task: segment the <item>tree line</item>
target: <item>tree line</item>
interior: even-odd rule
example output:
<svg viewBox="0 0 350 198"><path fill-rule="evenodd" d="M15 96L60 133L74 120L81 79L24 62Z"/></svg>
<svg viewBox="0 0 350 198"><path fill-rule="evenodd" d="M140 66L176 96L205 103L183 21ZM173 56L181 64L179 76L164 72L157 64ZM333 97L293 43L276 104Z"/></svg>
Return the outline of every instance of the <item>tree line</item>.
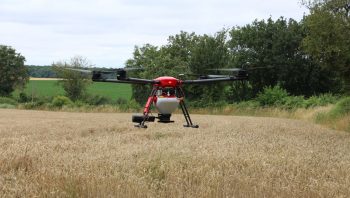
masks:
<svg viewBox="0 0 350 198"><path fill-rule="evenodd" d="M27 67L28 74L30 77L43 78L57 78L57 73L53 70L51 66L42 66L30 65L25 66Z"/></svg>
<svg viewBox="0 0 350 198"><path fill-rule="evenodd" d="M350 37L349 8L350 2L345 0L325 0L323 1L310 1L302 3L310 8L310 14L299 21L282 17L276 20L270 18L266 20L256 20L251 23L241 27L235 27L219 31L213 35L200 35L182 31L178 34L169 37L167 45L157 46L149 44L135 47L132 58L126 62L127 67L144 67L145 71L133 74L143 78L153 78L164 75L177 76L182 73L189 74L187 78L195 74L201 75L210 74L217 68L246 68L249 72L249 81L245 83L238 82L203 86L196 86L186 87L189 99L204 104L224 101L230 103L253 98L266 87L278 85L293 95L311 96L326 93L350 93ZM146 90L135 84L133 91L133 97L141 102L148 94Z"/></svg>
<svg viewBox="0 0 350 198"><path fill-rule="evenodd" d="M246 68L249 72L249 81L245 82L222 83L203 86L194 85L186 87L187 99L201 105L220 102L231 103L255 98L265 87L272 87L278 85L292 95L302 95L307 97L327 93L335 93L346 94L350 93L350 17L349 10L350 4L349 0L316 0L303 2L310 10L310 14L299 21L282 17L276 20L270 18L266 20L256 20L244 26L238 26L227 29L223 29L212 35L206 34L202 35L182 31L178 34L169 36L167 44L162 46L156 46L149 44L135 47L132 58L126 61L126 67L143 67L145 71L135 71L131 76L151 79L160 76L172 76L176 77L180 74L185 74L185 78L194 78L198 75L213 74L215 69L222 68ZM0 46L0 63L1 79L0 95L7 95L13 91L15 87L23 86L28 79L28 75L35 77L56 77L55 72L49 67L43 67L31 66L27 67L28 71L25 75L23 67L25 58L10 47ZM137 85L133 85L133 97L142 104L149 91ZM22 72L12 72L17 70Z"/></svg>

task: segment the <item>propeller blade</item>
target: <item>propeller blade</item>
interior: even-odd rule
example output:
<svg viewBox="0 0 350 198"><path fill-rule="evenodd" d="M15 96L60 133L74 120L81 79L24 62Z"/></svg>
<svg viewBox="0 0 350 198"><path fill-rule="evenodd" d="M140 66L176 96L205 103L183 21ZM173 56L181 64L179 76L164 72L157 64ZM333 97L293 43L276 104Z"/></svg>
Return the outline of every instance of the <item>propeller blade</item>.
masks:
<svg viewBox="0 0 350 198"><path fill-rule="evenodd" d="M122 68L119 68L107 70L108 71L112 71L116 72L121 71L133 71L140 70L144 70L144 68L142 67L126 67Z"/></svg>
<svg viewBox="0 0 350 198"><path fill-rule="evenodd" d="M206 75L205 77L210 79L219 78L227 78L231 76L228 75Z"/></svg>
<svg viewBox="0 0 350 198"><path fill-rule="evenodd" d="M144 70L144 68L140 67L127 67L123 68L119 68L119 70L130 71L140 70Z"/></svg>
<svg viewBox="0 0 350 198"><path fill-rule="evenodd" d="M275 68L275 66L267 66L263 67L251 67L246 69L246 70L250 70L251 71L252 70L265 69Z"/></svg>
<svg viewBox="0 0 350 198"><path fill-rule="evenodd" d="M75 71L88 74L91 74L93 72L90 70L80 69L65 67L67 68L63 68L67 70Z"/></svg>
<svg viewBox="0 0 350 198"><path fill-rule="evenodd" d="M192 76L196 77L200 79L208 79L223 78L227 78L231 76L227 75L212 75L196 74L179 74L179 76L183 76L187 75L188 76Z"/></svg>
<svg viewBox="0 0 350 198"><path fill-rule="evenodd" d="M210 71L228 71L233 72L245 70L246 69L240 68L224 68L220 69L207 69Z"/></svg>

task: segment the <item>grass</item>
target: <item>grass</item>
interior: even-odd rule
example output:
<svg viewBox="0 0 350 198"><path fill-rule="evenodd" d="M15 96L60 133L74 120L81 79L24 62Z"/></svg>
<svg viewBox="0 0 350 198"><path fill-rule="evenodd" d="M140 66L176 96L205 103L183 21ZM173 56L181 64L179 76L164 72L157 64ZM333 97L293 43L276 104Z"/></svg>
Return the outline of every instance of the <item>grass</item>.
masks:
<svg viewBox="0 0 350 198"><path fill-rule="evenodd" d="M95 95L103 96L114 100L118 98L123 98L129 100L131 97L131 86L127 84L123 84L109 83L97 82L99 83L92 83L88 88L88 93ZM51 97L59 95L64 95L64 91L62 87L57 84L57 80L30 80L26 87L24 91L28 96L41 97ZM14 94L16 97L19 93L18 90Z"/></svg>
<svg viewBox="0 0 350 198"><path fill-rule="evenodd" d="M320 124L331 127L331 128L341 130L350 131L350 97L347 97L342 99L337 103L328 111L318 113L315 118L315 121Z"/></svg>
<svg viewBox="0 0 350 198"><path fill-rule="evenodd" d="M4 197L350 197L350 137L349 133L330 130L307 122L287 119L228 116L192 115L194 123L201 125L199 129L185 128L181 126L185 122L182 115L174 115L175 123L166 124L158 123L150 123L148 129L135 128L130 122L131 114L49 112L0 109L0 194Z"/></svg>

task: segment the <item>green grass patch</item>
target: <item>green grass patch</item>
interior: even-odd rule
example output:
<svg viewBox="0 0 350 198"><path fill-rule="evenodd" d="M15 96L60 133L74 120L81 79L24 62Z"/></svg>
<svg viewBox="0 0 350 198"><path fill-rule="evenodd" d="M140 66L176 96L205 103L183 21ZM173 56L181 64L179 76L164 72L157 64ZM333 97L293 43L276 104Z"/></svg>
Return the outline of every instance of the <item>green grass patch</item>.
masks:
<svg viewBox="0 0 350 198"><path fill-rule="evenodd" d="M342 99L337 103L334 106L329 112L320 113L315 117L315 121L318 123L329 126L332 128L337 129L343 130L350 131L350 97L347 97Z"/></svg>
<svg viewBox="0 0 350 198"><path fill-rule="evenodd" d="M0 109L14 109L17 107L15 105L7 104L0 104Z"/></svg>
<svg viewBox="0 0 350 198"><path fill-rule="evenodd" d="M0 104L1 104L16 105L17 103L14 99L6 97L0 97Z"/></svg>
<svg viewBox="0 0 350 198"><path fill-rule="evenodd" d="M123 98L130 101L132 92L131 85L127 84L108 83L100 82L96 83L92 83L88 88L88 94L102 96L110 99L115 100L119 98ZM27 96L36 98L47 97L54 97L60 95L64 95L65 93L63 89L57 82L57 80L30 80L25 89L24 88L24 92ZM21 91L17 90L13 93L14 97L18 97L20 92Z"/></svg>
<svg viewBox="0 0 350 198"><path fill-rule="evenodd" d="M344 98L337 103L336 104L335 106L329 113L332 117L337 118L343 116L347 114L350 114L350 97L346 97L348 98Z"/></svg>
<svg viewBox="0 0 350 198"><path fill-rule="evenodd" d="M110 83L100 82L95 82L97 83L92 83L88 88L88 92L89 94L103 96L114 100L119 98L123 98L127 100L130 100L131 98L132 90L131 85L127 84Z"/></svg>

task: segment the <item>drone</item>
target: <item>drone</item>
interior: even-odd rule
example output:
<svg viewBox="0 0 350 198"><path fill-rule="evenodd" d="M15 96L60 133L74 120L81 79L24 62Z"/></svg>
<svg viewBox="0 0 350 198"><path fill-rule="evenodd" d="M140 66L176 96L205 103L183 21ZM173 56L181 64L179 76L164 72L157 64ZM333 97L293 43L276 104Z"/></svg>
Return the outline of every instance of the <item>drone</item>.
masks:
<svg viewBox="0 0 350 198"><path fill-rule="evenodd" d="M222 82L227 81L243 81L248 79L248 75L247 70L240 68L212 69L217 72L220 71L232 72L230 75L197 75L199 78L192 80L184 80L169 76L163 76L153 79L132 78L127 76L127 71L136 70L141 68L121 68L103 71L97 71L74 69L70 69L75 71L92 73L92 81L97 82L122 83L147 85L151 85L152 88L145 105L143 109L143 113L140 115L132 115L132 123L138 123L134 127L147 128L146 122L153 122L158 118L158 122L165 123L175 122L170 119L173 112L180 106L186 122L184 127L199 128L198 125L193 124L184 99L185 94L182 87L187 85L196 84L205 84ZM152 116L150 110L153 104L158 112L158 116ZM186 74L181 74L178 76L183 76Z"/></svg>

